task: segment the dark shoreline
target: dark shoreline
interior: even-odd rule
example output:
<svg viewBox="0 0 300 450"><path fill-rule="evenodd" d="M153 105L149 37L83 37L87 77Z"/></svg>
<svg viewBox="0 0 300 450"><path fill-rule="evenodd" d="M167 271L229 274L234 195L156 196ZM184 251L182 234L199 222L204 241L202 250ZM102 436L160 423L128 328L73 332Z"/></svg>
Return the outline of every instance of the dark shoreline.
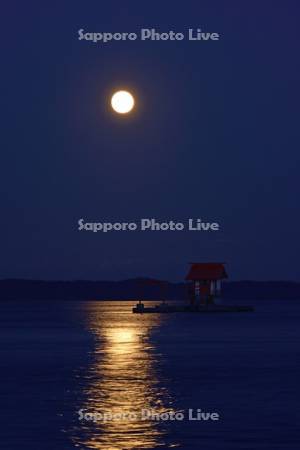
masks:
<svg viewBox="0 0 300 450"><path fill-rule="evenodd" d="M48 281L40 280L8 279L0 280L0 300L74 300L133 300L139 298L146 300L160 300L164 298L172 300L182 300L187 298L187 289L185 283L165 283L163 291L159 284L148 279L137 278L121 281ZM224 299L253 300L251 299L264 300L300 300L300 283L287 281L236 281L232 282L224 282L222 289Z"/></svg>

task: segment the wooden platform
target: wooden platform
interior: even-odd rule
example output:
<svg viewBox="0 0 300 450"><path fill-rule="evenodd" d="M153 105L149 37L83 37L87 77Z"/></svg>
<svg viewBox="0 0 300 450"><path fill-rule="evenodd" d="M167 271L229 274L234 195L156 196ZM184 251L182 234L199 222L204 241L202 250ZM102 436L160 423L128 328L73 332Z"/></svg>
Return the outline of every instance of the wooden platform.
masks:
<svg viewBox="0 0 300 450"><path fill-rule="evenodd" d="M143 314L144 313L176 313L180 312L189 313L216 313L239 312L253 312L254 308L251 306L225 305L172 305L165 303L161 303L157 305L149 307L145 307L143 303L138 303L132 310L133 313Z"/></svg>

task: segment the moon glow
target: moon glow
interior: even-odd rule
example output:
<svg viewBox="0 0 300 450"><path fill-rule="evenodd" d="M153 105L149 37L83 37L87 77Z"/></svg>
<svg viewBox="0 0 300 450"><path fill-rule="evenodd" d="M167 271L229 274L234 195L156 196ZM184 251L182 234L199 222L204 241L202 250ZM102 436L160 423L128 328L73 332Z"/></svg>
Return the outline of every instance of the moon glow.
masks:
<svg viewBox="0 0 300 450"><path fill-rule="evenodd" d="M127 91L123 90L114 93L111 99L111 105L114 111L115 111L120 114L125 114L130 112L133 108L135 103L132 94Z"/></svg>

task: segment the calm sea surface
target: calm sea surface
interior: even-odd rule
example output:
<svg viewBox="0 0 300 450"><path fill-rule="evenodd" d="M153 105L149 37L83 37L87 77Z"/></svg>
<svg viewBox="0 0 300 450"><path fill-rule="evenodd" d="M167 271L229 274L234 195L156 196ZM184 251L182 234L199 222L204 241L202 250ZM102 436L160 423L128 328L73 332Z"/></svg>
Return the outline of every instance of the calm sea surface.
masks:
<svg viewBox="0 0 300 450"><path fill-rule="evenodd" d="M299 384L300 380L300 302L249 302L257 308L254 313L200 315L196 314L135 315L131 313L132 302L0 302L0 359L1 427L0 448L4 450L135 449L175 448L212 450L261 449L300 450ZM181 413L182 420L161 421L141 418L142 409L155 413ZM219 413L219 420L188 420L188 410ZM103 413L113 414L113 420L100 420Z"/></svg>

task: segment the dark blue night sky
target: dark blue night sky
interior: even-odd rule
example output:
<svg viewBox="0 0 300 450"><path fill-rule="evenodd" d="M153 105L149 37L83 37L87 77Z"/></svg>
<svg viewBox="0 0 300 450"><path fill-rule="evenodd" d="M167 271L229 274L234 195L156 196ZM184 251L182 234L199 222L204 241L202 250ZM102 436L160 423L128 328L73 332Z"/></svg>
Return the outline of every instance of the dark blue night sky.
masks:
<svg viewBox="0 0 300 450"><path fill-rule="evenodd" d="M299 169L299 41L298 30L300 6L296 1L256 1L234 1L146 2L19 2L5 7L7 18L2 26L6 42L1 73L3 79L1 191L2 195L1 246L1 277L57 279L120 279L138 276L152 276L181 281L189 261L226 261L230 279L300 280L299 254L300 196ZM145 217L183 221L191 217L220 223L221 231L216 233L176 232L81 233L77 229L78 218L93 222L112 221L136 221ZM138 32L142 28L182 32L199 27L204 31L220 33L219 42L172 42L134 41L97 44L78 40L78 29L96 32ZM121 119L111 112L108 105L110 93L119 87L127 87L136 97L139 106L133 115Z"/></svg>

